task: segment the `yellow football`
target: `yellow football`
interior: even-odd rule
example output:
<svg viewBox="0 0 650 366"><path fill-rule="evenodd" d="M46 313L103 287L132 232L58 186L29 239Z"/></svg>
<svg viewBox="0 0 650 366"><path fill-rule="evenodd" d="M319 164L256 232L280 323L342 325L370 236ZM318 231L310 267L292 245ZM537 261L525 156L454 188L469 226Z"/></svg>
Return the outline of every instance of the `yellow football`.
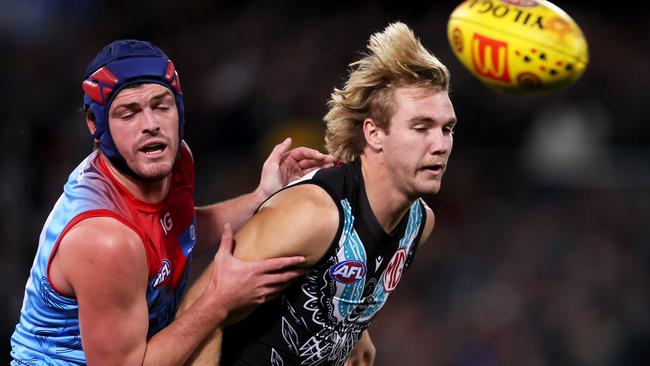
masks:
<svg viewBox="0 0 650 366"><path fill-rule="evenodd" d="M558 7L545 0L467 0L460 4L451 14L448 24L448 38L454 53L469 71L486 84L498 90L521 94L526 94L556 90L575 82L583 73L588 63L588 49L586 40L580 28L570 16Z"/></svg>

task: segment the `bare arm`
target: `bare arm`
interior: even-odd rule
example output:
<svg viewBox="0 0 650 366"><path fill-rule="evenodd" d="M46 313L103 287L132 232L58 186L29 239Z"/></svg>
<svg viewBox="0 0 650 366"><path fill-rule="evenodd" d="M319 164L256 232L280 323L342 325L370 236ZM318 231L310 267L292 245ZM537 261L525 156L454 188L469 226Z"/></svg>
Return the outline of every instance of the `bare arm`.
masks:
<svg viewBox="0 0 650 366"><path fill-rule="evenodd" d="M200 254L216 244L221 236L224 223L230 223L234 231L239 230L261 204L274 193L292 181L301 177L314 169L332 166L333 157L321 153L316 150L300 147L288 151L292 139L288 138L280 144L276 145L264 164L259 185L255 191L230 200L202 207L197 207L196 211L198 223L198 239L195 252Z"/></svg>
<svg viewBox="0 0 650 366"><path fill-rule="evenodd" d="M330 197L320 188L313 185L300 185L281 192L265 203L258 213L236 234L235 256L245 261L252 261L294 255L303 255L307 259L302 266L311 266L318 262L329 247L338 229L339 219L338 209ZM192 365L215 365L219 357L221 329L218 329L206 340L192 357ZM189 306L208 283L209 267L190 289L181 307ZM225 323L236 322L252 311L252 306L233 313ZM290 284L286 279L270 285L277 293Z"/></svg>
<svg viewBox="0 0 650 366"><path fill-rule="evenodd" d="M235 236L237 244L234 251L235 257L248 261L292 255L300 255L306 258L304 266L309 267L317 263L325 253L335 236L339 223L339 214L337 206L329 195L321 188L315 185L308 184L295 186L279 193L273 197L262 206L259 211Z"/></svg>
<svg viewBox="0 0 650 366"><path fill-rule="evenodd" d="M227 315L227 308L215 297L202 297L197 300L194 311L179 319L147 341L147 334L149 322L146 295L148 276L147 258L141 239L137 234L115 219L102 217L84 220L73 228L63 239L51 267L52 276L57 279L56 285L71 292L78 300L81 338L85 355L90 365L180 365L211 328L206 324L219 324ZM186 340L182 342L173 341L180 338Z"/></svg>
<svg viewBox="0 0 650 366"><path fill-rule="evenodd" d="M266 197L259 190L253 192L236 198L210 205L196 208L197 224L198 231L197 242L194 251L195 254L200 254L215 246L222 234L223 226L230 222L235 231L242 227L245 222L249 219Z"/></svg>
<svg viewBox="0 0 650 366"><path fill-rule="evenodd" d="M148 274L146 254L141 240L138 235L117 220L110 218L91 218L81 222L66 234L52 263L50 270L54 285L67 295L76 297L78 302L81 338L85 355L89 365L179 365L183 363L203 339L226 318L229 312L243 304L260 303L267 295L266 290L256 274L259 269L251 264L242 264L230 256L232 231L226 230L224 249L217 253L214 262L219 264L210 276L206 289L196 300L194 304L176 318L170 325L147 340L149 318L146 294ZM297 260L284 259L285 263L274 269L297 264Z"/></svg>
<svg viewBox="0 0 650 366"><path fill-rule="evenodd" d="M248 262L295 255L306 257L302 267L309 267L316 263L324 254L333 239L338 227L338 209L327 193L317 186L311 185L299 185L279 193L264 204L259 211L235 236L236 242L234 253L235 257ZM182 310L194 302L206 287L209 281L209 274L212 269L208 267L192 286L186 295L181 306ZM284 281L280 281L279 286L287 285Z"/></svg>

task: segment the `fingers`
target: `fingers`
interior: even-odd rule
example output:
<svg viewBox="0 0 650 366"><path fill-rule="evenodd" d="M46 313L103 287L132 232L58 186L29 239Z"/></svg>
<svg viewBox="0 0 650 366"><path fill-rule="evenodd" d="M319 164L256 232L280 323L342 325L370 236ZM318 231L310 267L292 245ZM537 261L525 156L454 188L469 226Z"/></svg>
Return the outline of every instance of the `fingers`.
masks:
<svg viewBox="0 0 650 366"><path fill-rule="evenodd" d="M291 157L297 161L306 160L312 160L329 162L333 162L334 160L333 156L324 154L317 150L305 147L298 147L287 152Z"/></svg>
<svg viewBox="0 0 650 366"><path fill-rule="evenodd" d="M279 162L282 158L288 151L291 145L292 141L290 137L287 137L284 141L274 147L271 153L267 159L267 161L269 161L275 163L279 163Z"/></svg>
<svg viewBox="0 0 650 366"><path fill-rule="evenodd" d="M305 262L305 258L302 256L296 256L292 257L286 257L267 259L260 262L260 266L259 268L260 272L272 272L279 271L283 269L299 265Z"/></svg>
<svg viewBox="0 0 650 366"><path fill-rule="evenodd" d="M310 270L306 269L291 269L293 270L288 270L277 273L268 274L264 277L264 281L270 286L281 285L285 285L283 284L289 285L291 281L310 272Z"/></svg>
<svg viewBox="0 0 650 366"><path fill-rule="evenodd" d="M230 223L226 223L224 226L224 230L221 237L220 247L220 251L223 250L227 252L228 253L232 254L233 248L233 234L232 229Z"/></svg>
<svg viewBox="0 0 650 366"><path fill-rule="evenodd" d="M325 159L307 159L301 160L297 162L301 170L306 171L304 170L309 170L317 168L325 168L335 165L331 162L324 158ZM323 156L327 156L329 155L325 155Z"/></svg>
<svg viewBox="0 0 650 366"><path fill-rule="evenodd" d="M316 150L304 147L299 147L290 151L285 154L284 162L290 166L291 178L293 180L301 177L317 168L327 168L334 165L334 156L323 154Z"/></svg>

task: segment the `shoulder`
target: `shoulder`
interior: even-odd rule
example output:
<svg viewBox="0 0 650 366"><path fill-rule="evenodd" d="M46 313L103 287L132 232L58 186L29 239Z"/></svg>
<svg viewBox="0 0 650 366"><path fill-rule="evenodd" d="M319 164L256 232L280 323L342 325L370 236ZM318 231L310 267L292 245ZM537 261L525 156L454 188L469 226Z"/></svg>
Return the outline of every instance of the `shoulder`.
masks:
<svg viewBox="0 0 650 366"><path fill-rule="evenodd" d="M336 204L328 191L320 185L309 182L303 183L288 187L274 195L261 206L261 209L280 205L285 206L289 206L311 208L336 208Z"/></svg>
<svg viewBox="0 0 650 366"><path fill-rule="evenodd" d="M301 255L306 257L308 264L314 264L322 257L333 241L338 231L339 225L339 209L329 194L320 187L312 184L300 184L286 189L276 194L267 201L236 236L237 244L236 253L239 249L247 251L239 258L246 259L262 259L282 256ZM240 244L249 249L239 248Z"/></svg>
<svg viewBox="0 0 650 366"><path fill-rule="evenodd" d="M260 208L259 213L269 210L276 212L280 211L281 213L277 219L294 220L303 227L311 224L313 229L321 228L325 229L337 227L339 222L339 210L335 202L328 192L321 186L312 184L300 184L286 189L276 194L270 199Z"/></svg>
<svg viewBox="0 0 650 366"><path fill-rule="evenodd" d="M114 218L108 217L94 217L83 220L70 229L62 239L57 253L58 267L75 292L86 287L115 282L116 277L120 279L119 283L127 285L130 279L142 279L145 284L148 273L147 257L143 243L139 235L126 225Z"/></svg>
<svg viewBox="0 0 650 366"><path fill-rule="evenodd" d="M428 206L424 200L420 199L420 201L424 209L425 221L425 225L423 229L420 241L420 245L427 241L432 232L435 225L435 215L432 209Z"/></svg>
<svg viewBox="0 0 650 366"><path fill-rule="evenodd" d="M144 248L138 235L117 219L106 217L97 217L83 220L72 228L65 237L60 250L61 268L65 269L65 275L71 287L71 292L78 305L78 317L84 352L89 364L96 362L105 362L110 359L121 364L134 364L126 359L141 358L136 352L144 352L148 320L147 295L148 275Z"/></svg>

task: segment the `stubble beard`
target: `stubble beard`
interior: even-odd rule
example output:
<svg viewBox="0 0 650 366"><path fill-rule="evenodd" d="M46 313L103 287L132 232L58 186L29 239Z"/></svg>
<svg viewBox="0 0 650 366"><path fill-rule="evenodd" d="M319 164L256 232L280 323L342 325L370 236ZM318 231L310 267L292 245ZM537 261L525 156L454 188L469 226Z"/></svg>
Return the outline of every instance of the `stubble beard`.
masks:
<svg viewBox="0 0 650 366"><path fill-rule="evenodd" d="M140 181L147 183L155 183L163 181L166 178L171 175L179 154L180 144L175 153L173 159L169 164L167 161L163 161L146 164L146 163L141 166L137 164L128 164L129 168L134 172Z"/></svg>

